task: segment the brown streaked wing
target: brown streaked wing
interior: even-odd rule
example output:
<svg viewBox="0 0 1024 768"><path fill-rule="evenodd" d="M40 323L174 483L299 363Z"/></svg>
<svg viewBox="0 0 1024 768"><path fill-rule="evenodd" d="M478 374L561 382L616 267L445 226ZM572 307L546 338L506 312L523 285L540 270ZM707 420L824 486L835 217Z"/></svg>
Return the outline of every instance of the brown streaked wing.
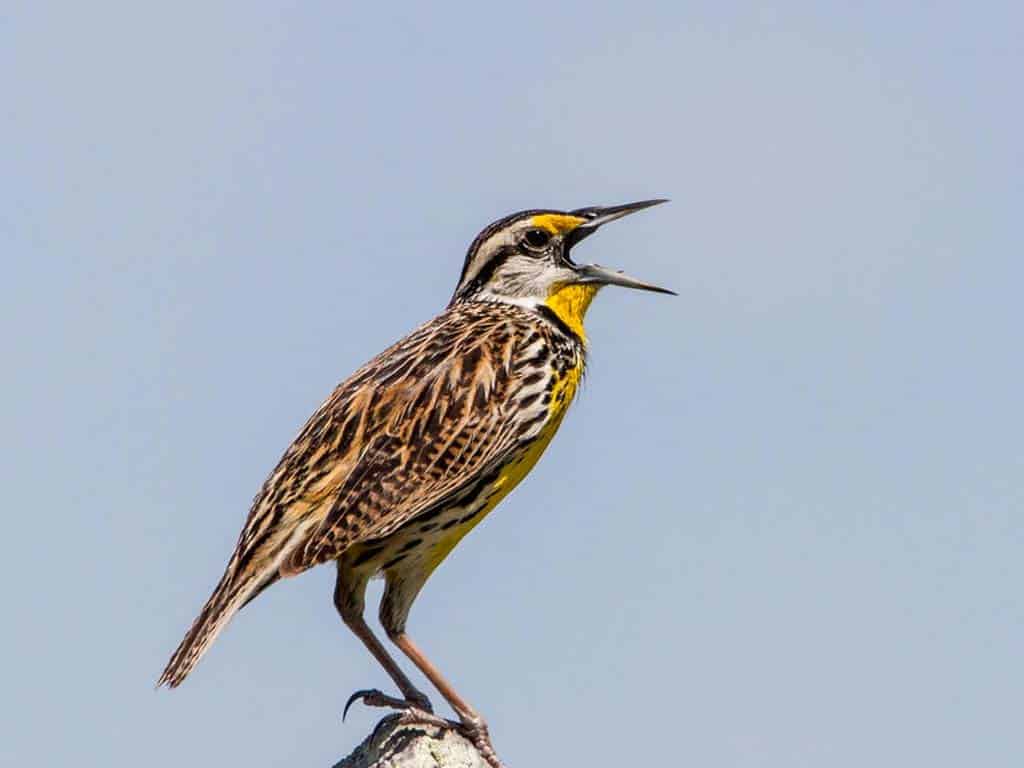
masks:
<svg viewBox="0 0 1024 768"><path fill-rule="evenodd" d="M288 575L336 558L352 544L384 536L461 488L474 482L520 443L521 412L509 404L524 372L514 366L516 346L530 331L517 309L507 314L490 309L464 323L442 324L426 341L417 362L401 367L403 375L375 392L378 404L374 412L382 415L363 435L364 450L341 482L334 502L322 523L293 550L281 572Z"/></svg>

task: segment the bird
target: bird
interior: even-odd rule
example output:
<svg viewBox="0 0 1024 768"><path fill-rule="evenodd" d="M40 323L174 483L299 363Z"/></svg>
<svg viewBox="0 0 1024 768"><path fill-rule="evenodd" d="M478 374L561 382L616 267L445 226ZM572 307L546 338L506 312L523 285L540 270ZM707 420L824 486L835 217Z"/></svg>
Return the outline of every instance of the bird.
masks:
<svg viewBox="0 0 1024 768"><path fill-rule="evenodd" d="M569 210L531 209L505 216L483 229L470 245L450 304L436 316L372 359L335 388L303 426L257 494L222 577L164 669L157 686L178 687L235 614L271 584L331 561L338 569L333 601L343 622L359 638L397 686L400 698L375 689L358 690L347 702L398 709L408 720L459 729L494 768L501 767L485 722L411 639L406 626L410 609L428 578L459 542L531 471L558 429L584 377L588 345L583 319L598 290L610 285L674 295L672 291L596 264L579 264L571 258L574 247L606 224L665 201L654 199L613 206ZM417 689L363 617L368 580L381 575L386 580L378 616L388 639L418 668L450 705L458 721L437 717L427 696Z"/></svg>

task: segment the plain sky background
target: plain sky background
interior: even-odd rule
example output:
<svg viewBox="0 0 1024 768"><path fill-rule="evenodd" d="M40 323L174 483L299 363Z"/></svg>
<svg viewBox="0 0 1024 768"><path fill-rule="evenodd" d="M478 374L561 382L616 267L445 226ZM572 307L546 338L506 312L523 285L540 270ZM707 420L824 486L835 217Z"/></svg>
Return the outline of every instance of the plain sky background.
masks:
<svg viewBox="0 0 1024 768"><path fill-rule="evenodd" d="M577 254L677 289L679 298L606 290L588 318L593 354L586 388L536 472L440 567L411 614L411 633L488 718L499 751L510 766L1020 766L1024 760L1024 438L1022 324L1024 193L1024 14L1017 3L600 4L72 3L8 3L0 13L0 246L2 257L4 542L0 761L7 765L330 766L363 738L381 713L357 707L343 726L338 715L351 690L390 682L334 613L330 566L276 586L240 614L180 690L154 692L157 675L220 574L254 494L305 418L341 378L447 303L469 241L487 222L521 207L578 207L666 195L673 202L607 228Z"/></svg>

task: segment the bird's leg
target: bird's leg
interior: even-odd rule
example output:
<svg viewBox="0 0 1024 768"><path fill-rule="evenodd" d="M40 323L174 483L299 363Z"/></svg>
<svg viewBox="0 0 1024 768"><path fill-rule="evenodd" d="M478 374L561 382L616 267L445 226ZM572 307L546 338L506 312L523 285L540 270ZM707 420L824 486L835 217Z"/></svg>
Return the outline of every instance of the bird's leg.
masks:
<svg viewBox="0 0 1024 768"><path fill-rule="evenodd" d="M406 710L417 709L429 714L433 711L429 698L415 687L373 632L363 617L365 591L367 579L358 577L339 563L334 599L335 605L343 621L364 644L393 680L401 692L403 699L391 697L376 689L359 690L350 697L344 708L343 718L354 701L361 699L365 704Z"/></svg>
<svg viewBox="0 0 1024 768"><path fill-rule="evenodd" d="M368 706L387 707L403 710L418 709L428 714L434 711L427 696L416 688L374 634L363 618L360 616L354 619L345 618L345 623L361 640L387 672L402 693L403 699L395 698L375 689L357 690L349 699L344 708L343 719L352 703L359 699Z"/></svg>
<svg viewBox="0 0 1024 768"><path fill-rule="evenodd" d="M421 671L444 697L455 711L460 721L457 725L457 729L472 742L483 758L494 768L503 768L491 741L486 723L473 707L461 697L439 671L419 649L404 631L389 633L389 637L399 648Z"/></svg>

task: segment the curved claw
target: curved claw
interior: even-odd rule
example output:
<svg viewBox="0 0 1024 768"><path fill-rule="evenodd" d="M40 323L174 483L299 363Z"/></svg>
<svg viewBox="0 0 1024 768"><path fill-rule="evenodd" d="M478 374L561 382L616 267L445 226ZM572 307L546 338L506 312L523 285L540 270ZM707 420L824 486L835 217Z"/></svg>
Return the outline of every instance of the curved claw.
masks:
<svg viewBox="0 0 1024 768"><path fill-rule="evenodd" d="M342 722L346 720L347 713L354 702L359 699L365 699L369 696L376 693L378 694L382 692L375 689L361 689L354 692L347 701L344 707L342 717Z"/></svg>
<svg viewBox="0 0 1024 768"><path fill-rule="evenodd" d="M401 711L406 711L424 708L423 703L427 712L431 711L429 702L423 696L423 702L406 700L390 696L377 689L360 689L353 693L349 698L344 708L342 718L343 723L351 705L359 699L368 706L392 708Z"/></svg>

